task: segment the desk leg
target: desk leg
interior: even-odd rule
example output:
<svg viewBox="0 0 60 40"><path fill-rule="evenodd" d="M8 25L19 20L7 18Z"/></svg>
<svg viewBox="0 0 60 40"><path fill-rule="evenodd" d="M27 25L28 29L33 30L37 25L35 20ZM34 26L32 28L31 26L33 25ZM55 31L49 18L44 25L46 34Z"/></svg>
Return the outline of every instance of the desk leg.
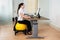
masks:
<svg viewBox="0 0 60 40"><path fill-rule="evenodd" d="M38 34L38 24L37 20L32 20L32 36L27 38L42 38L44 37L39 37Z"/></svg>
<svg viewBox="0 0 60 40"><path fill-rule="evenodd" d="M38 35L38 25L37 20L33 20L32 31L32 37L36 38Z"/></svg>

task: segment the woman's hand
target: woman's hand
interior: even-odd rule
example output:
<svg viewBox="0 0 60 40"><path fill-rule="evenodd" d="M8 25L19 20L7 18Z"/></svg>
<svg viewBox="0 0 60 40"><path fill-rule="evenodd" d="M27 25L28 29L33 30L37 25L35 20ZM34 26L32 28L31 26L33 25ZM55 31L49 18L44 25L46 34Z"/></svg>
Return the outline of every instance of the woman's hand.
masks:
<svg viewBox="0 0 60 40"><path fill-rule="evenodd" d="M24 19L28 20L32 19L30 18L32 17L25 15Z"/></svg>
<svg viewBox="0 0 60 40"><path fill-rule="evenodd" d="M30 20L32 18L30 16L22 14L23 13L20 13L21 17L25 19Z"/></svg>
<svg viewBox="0 0 60 40"><path fill-rule="evenodd" d="M29 19L32 17L25 15L26 18Z"/></svg>

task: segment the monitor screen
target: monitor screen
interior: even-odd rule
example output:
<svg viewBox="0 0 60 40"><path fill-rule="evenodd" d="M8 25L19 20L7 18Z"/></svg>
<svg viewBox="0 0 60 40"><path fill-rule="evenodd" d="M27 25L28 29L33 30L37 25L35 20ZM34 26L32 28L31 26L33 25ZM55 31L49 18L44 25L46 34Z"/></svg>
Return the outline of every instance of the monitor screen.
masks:
<svg viewBox="0 0 60 40"><path fill-rule="evenodd" d="M37 16L40 11L40 8L39 8L36 13Z"/></svg>

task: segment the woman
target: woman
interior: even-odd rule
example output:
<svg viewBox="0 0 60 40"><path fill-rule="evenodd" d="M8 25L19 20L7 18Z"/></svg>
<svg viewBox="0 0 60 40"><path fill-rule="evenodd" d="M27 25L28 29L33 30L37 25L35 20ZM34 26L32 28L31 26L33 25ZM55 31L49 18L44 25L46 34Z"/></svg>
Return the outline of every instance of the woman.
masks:
<svg viewBox="0 0 60 40"><path fill-rule="evenodd" d="M18 15L18 20L16 20L20 23L26 24L27 26L28 31L27 29L28 34L32 34L31 33L32 30L30 21L26 20L23 19L30 19L32 17L25 15L24 14L24 3L20 3L18 7L17 13Z"/></svg>

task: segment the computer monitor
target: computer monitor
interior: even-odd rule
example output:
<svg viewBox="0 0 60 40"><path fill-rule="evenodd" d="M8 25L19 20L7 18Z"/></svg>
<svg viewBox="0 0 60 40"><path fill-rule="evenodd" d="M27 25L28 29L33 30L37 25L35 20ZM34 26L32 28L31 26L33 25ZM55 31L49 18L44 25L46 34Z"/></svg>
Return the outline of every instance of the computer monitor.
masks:
<svg viewBox="0 0 60 40"><path fill-rule="evenodd" d="M40 7L37 11L37 13L36 13L39 19L41 17L40 14Z"/></svg>

